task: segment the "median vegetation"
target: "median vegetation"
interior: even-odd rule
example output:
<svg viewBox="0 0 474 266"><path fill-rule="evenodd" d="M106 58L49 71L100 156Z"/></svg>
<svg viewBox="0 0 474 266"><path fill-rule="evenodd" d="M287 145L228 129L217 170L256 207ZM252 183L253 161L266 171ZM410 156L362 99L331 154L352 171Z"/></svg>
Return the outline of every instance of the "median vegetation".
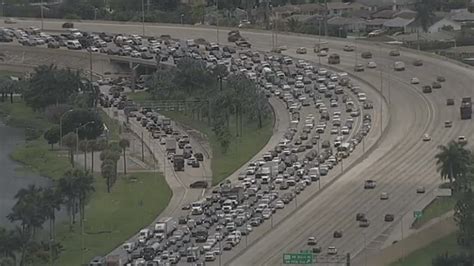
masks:
<svg viewBox="0 0 474 266"><path fill-rule="evenodd" d="M423 210L423 219L415 222L415 226L420 226L434 218L442 215L454 209L454 219L458 226L458 231L410 254L402 261L395 262L391 265L426 265L441 266L474 265L474 194L472 190L472 185L474 181L474 155L472 151L466 148L466 142L458 142L452 141L445 145L438 146L439 152L435 157L437 169L443 181L449 182L442 187L451 188L453 195L449 198L438 198Z"/></svg>
<svg viewBox="0 0 474 266"><path fill-rule="evenodd" d="M256 84L243 75L239 74L229 74L225 67L219 65L211 69L207 68L202 61L189 58L184 58L177 63L177 67L158 70L147 82L148 91L129 94L130 98L143 104L152 105L161 112L187 127L197 130L204 134L210 142L212 153L212 160L211 165L214 185L218 183L239 168L265 146L272 134L273 124L273 113L265 95L256 88Z"/></svg>
<svg viewBox="0 0 474 266"><path fill-rule="evenodd" d="M15 197L16 202L8 218L19 227L9 230L0 227L0 265L48 265L52 259L56 265L78 265L87 264L92 257L106 254L153 220L167 205L171 197L171 191L160 172L122 173L117 171L117 163L123 156L128 148L128 140L120 138L118 125L97 112L96 105L98 91L77 72L52 66L41 66L36 69L31 78L16 82L0 77L0 113L7 125L25 129L26 142L13 152L12 158L23 163L31 170L52 179L53 186L43 188L32 185L20 190ZM94 156L101 159L100 173L91 171L94 160ZM73 156L85 156L83 165L76 165ZM66 219L57 221L57 214L60 210L68 214ZM112 131L107 139L103 133L103 122Z"/></svg>

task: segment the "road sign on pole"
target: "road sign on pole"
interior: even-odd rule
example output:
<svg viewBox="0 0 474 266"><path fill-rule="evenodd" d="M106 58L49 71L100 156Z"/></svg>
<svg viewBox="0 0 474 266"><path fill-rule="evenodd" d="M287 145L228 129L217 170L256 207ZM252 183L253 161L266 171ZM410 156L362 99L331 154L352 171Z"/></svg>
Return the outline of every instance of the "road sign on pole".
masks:
<svg viewBox="0 0 474 266"><path fill-rule="evenodd" d="M311 253L285 253L287 254L283 254L283 264L312 264L313 262L313 254Z"/></svg>
<svg viewBox="0 0 474 266"><path fill-rule="evenodd" d="M414 211L413 214L414 218L417 219L421 218L422 216L422 211Z"/></svg>

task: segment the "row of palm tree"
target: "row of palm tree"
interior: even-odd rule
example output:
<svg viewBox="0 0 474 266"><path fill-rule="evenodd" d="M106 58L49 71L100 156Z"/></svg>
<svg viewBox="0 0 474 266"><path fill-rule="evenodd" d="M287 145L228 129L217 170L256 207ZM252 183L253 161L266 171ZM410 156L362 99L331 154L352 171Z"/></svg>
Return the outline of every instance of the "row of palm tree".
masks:
<svg viewBox="0 0 474 266"><path fill-rule="evenodd" d="M442 180L448 180L450 183L452 188L457 191L469 189L474 178L474 154L470 150L466 149L466 144L452 141L445 145L438 145L439 153L435 155L437 170L440 174Z"/></svg>
<svg viewBox="0 0 474 266"><path fill-rule="evenodd" d="M46 253L50 252L49 256L57 257L57 253L60 252L61 246L55 240L55 225L56 215L63 205L66 205L70 220L70 230L72 230L72 225L75 221L76 214L79 212L81 224L85 215L84 208L87 196L94 191L93 178L90 172L84 171L77 169L73 169L66 172L63 177L56 182L53 187L44 188L31 185L26 188L20 189L15 196L16 202L7 218L18 226L12 230L0 229L0 262L4 261L13 261L13 265L17 264L22 265L33 259L32 256L36 252ZM49 221L49 243L36 242L36 231L42 228L47 221Z"/></svg>

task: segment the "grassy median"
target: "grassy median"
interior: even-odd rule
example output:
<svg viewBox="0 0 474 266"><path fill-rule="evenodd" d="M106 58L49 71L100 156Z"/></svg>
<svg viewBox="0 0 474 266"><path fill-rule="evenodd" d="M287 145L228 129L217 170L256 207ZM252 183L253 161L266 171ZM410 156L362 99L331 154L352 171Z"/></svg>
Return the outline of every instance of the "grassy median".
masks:
<svg viewBox="0 0 474 266"><path fill-rule="evenodd" d="M248 161L266 145L273 133L273 117L265 120L262 128L258 129L256 122L252 123L244 123L243 128L243 137L236 138L231 128L231 132L234 136L228 150L225 154L216 136L209 125L205 122L193 119L191 115L187 115L183 112L162 112L163 114L184 125L200 132L204 134L209 142L212 150L211 167L213 184L217 184L230 175ZM147 92L137 92L139 93L128 94L130 98L137 102L149 101L151 97ZM233 123L230 123L232 129Z"/></svg>
<svg viewBox="0 0 474 266"><path fill-rule="evenodd" d="M96 179L94 184L95 190L91 195L86 206L86 219L83 236L77 222L73 227L73 231L69 231L69 225L67 220L57 224L56 236L63 246L64 250L59 259L55 264L60 265L80 265L87 262L95 256L104 255L121 244L146 225L150 224L157 215L167 206L172 194L170 189L161 173L149 172L141 172L119 177L111 192L107 194L105 180L96 174ZM11 154L12 158L22 163L32 171L55 180L61 178L64 172L71 168L66 152L56 149L52 150L45 140L40 136L21 145ZM51 125L41 114L33 111L17 98L13 105L8 102L0 103L0 112L8 126L29 129L36 132L42 132ZM109 119L103 119L111 131L112 138L118 138L119 124ZM38 235L46 235L46 232L40 233Z"/></svg>
<svg viewBox="0 0 474 266"><path fill-rule="evenodd" d="M457 254L468 250L463 250L463 248L458 245L456 240L457 236L457 232L456 232L433 242L427 246L415 251L408 255L402 260L393 263L389 266L428 266L432 265L432 259L439 255L447 253L451 255Z"/></svg>

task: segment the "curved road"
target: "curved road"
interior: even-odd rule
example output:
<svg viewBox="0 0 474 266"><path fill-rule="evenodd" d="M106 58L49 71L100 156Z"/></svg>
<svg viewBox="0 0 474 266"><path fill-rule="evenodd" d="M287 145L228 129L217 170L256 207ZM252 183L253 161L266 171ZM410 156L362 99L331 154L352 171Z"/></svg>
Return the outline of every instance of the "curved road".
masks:
<svg viewBox="0 0 474 266"><path fill-rule="evenodd" d="M375 252L383 243L386 232L393 227L395 223L384 223L383 216L387 213L395 213L395 219L399 221L403 214L410 213L415 209L420 209L434 197L432 192L440 182L439 176L436 172L433 157L437 151L437 145L444 144L460 135L465 135L470 142L474 127L471 120L461 121L459 117L460 97L471 96L474 79L473 71L469 68L425 54L402 50L400 58L387 56L391 48L358 41L357 51L372 51L378 69L365 71L357 75L376 88L380 88L381 81L379 67L383 69L383 93L389 104L390 122L387 134L383 135L380 143L363 161L348 171L334 183L296 211L291 217L283 221L248 248L233 256L224 258L226 262L235 265L273 265L282 263L282 253L293 252L305 249L307 236L316 236L320 244L324 249L332 245L336 246L341 254L349 252L353 255ZM212 42L216 37L216 30L207 28L168 26L147 26L147 34L159 35L170 34L174 37L184 39L204 37ZM141 25L108 23L82 22L75 25L82 30L130 33L141 33ZM337 67L351 74L356 60L361 63L367 61L354 53L340 51L348 41L344 40L328 40L332 51L339 50L342 64ZM316 39L312 37L281 34L278 40L280 45L289 46L288 54L292 55L296 48L301 46L312 47ZM242 31L242 35L248 38L257 50L269 50L271 46L271 33ZM431 83L441 73L446 79L442 89L435 90L430 94L421 94L421 85ZM355 221L356 212L365 212L371 222L370 227L362 230ZM390 67L396 59L406 62L407 70L395 73ZM377 181L377 189L364 192L363 181L370 178ZM45 21L45 29L59 29L62 22ZM410 62L415 58L424 60L424 67L414 67ZM415 194L415 187L421 185L426 186L427 194ZM420 85L411 85L408 80L415 75L422 81ZM391 197L388 201L378 200L382 191L388 192ZM342 230L344 235L339 239L332 238L333 230ZM421 142L423 133L429 133L432 137L432 142ZM455 98L456 106L445 106L446 98ZM318 61L314 54L298 55L309 60ZM444 120L453 120L453 127L448 129L443 126ZM221 31L220 40L225 40L227 31ZM363 262L363 255L356 258L356 264ZM38 24L37 20L23 23ZM384 122L389 117L384 116Z"/></svg>

